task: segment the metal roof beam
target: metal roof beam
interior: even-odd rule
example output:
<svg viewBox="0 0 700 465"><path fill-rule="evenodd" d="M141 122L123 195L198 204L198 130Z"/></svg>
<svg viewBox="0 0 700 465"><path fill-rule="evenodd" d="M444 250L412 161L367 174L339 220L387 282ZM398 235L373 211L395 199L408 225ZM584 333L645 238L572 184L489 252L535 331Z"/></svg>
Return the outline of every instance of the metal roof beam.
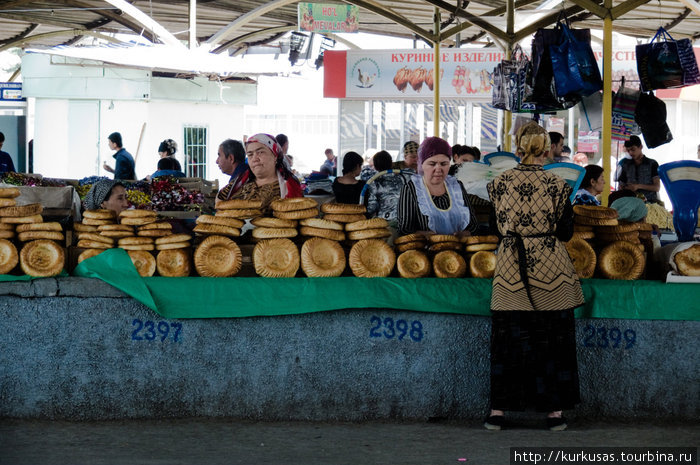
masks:
<svg viewBox="0 0 700 465"><path fill-rule="evenodd" d="M144 27L144 29L151 31L164 43L171 46L184 49L186 47L175 36L157 22L137 8L124 0L104 0L119 9Z"/></svg>
<svg viewBox="0 0 700 465"><path fill-rule="evenodd" d="M603 6L596 3L591 0L571 0L572 2L602 19L609 15L611 12Z"/></svg>
<svg viewBox="0 0 700 465"><path fill-rule="evenodd" d="M89 35L95 37L114 43L122 44L123 42L106 35L90 31L79 29L71 29L68 30L49 32L21 38L3 44L0 48L0 52L21 44L32 43L30 42L51 37L70 36Z"/></svg>
<svg viewBox="0 0 700 465"><path fill-rule="evenodd" d="M427 3L455 14L457 16L464 19L474 25L482 29L493 36L497 37L502 40L508 42L510 37L503 31L479 17L467 12L460 8L456 8L449 3L443 0L426 0ZM459 31L452 32L453 28L445 32L451 33L449 35L440 33L440 38L448 37Z"/></svg>
<svg viewBox="0 0 700 465"><path fill-rule="evenodd" d="M418 26L413 22L389 9L383 7L377 3L371 0L346 0L347 2L361 7L373 12L407 28L428 41L433 44L439 39L438 34L434 34Z"/></svg>
<svg viewBox="0 0 700 465"><path fill-rule="evenodd" d="M612 8L612 19L615 20L621 16L649 2L651 0L629 0ZM682 4L684 2L680 0Z"/></svg>
<svg viewBox="0 0 700 465"><path fill-rule="evenodd" d="M538 29L546 27L557 22L560 15L569 16L586 10L578 5L574 5L565 9L562 11L556 11L529 25L518 31L514 35L513 42L517 42L536 32Z"/></svg>
<svg viewBox="0 0 700 465"><path fill-rule="evenodd" d="M96 10L95 5L76 0L71 0L66 4L88 10L109 20L118 23L134 32L136 34L141 34L151 42L155 42L157 37L148 30L144 30L143 25L133 21L118 12L105 9Z"/></svg>
<svg viewBox="0 0 700 465"><path fill-rule="evenodd" d="M290 26L281 26L270 28L262 29L248 33L226 42L227 43L222 44L215 49L211 50L211 53L218 54L232 47L236 47L252 38L262 35L277 34L275 33L285 32L296 29L296 25L292 25Z"/></svg>
<svg viewBox="0 0 700 465"><path fill-rule="evenodd" d="M694 0L679 0L680 2L693 11L696 15L700 16L700 4L698 1Z"/></svg>
<svg viewBox="0 0 700 465"><path fill-rule="evenodd" d="M205 43L212 46L220 42L235 32L240 27L264 15L269 12L291 3L297 3L299 0L275 0L264 4L240 16L235 20L231 22L226 26L221 29L209 38Z"/></svg>

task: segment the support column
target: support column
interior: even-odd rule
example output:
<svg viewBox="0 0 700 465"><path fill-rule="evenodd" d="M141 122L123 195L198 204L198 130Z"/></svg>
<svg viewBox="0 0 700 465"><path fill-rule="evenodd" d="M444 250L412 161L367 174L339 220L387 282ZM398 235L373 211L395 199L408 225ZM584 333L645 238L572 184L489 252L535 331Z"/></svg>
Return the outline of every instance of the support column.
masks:
<svg viewBox="0 0 700 465"><path fill-rule="evenodd" d="M434 10L434 60L433 71L434 75L433 79L434 83L434 92L433 105L434 121L433 136L438 137L440 136L440 58L440 13L437 7Z"/></svg>
<svg viewBox="0 0 700 465"><path fill-rule="evenodd" d="M601 197L601 204L607 207L610 190L611 156L611 137L612 115L612 70L611 66L612 46L612 16L611 12L612 4L612 0L605 0L604 5L608 12L604 19L603 28L603 89L602 112L602 141L601 141L605 184Z"/></svg>

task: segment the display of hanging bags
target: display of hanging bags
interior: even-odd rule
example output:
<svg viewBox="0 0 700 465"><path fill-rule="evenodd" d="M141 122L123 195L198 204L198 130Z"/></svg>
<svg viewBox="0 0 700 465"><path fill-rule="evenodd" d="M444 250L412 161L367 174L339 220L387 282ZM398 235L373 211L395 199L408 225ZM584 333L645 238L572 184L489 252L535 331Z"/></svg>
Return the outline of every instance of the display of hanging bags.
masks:
<svg viewBox="0 0 700 465"><path fill-rule="evenodd" d="M661 26L648 44L641 44L636 46L637 69L643 91L682 87L700 83L700 74L691 41L687 38L677 41Z"/></svg>
<svg viewBox="0 0 700 465"><path fill-rule="evenodd" d="M640 129L635 121L635 113L640 95L640 91L625 87L624 77L617 92L613 94L612 111L612 131L611 136L612 140L618 140L623 141L628 140L631 135L640 133Z"/></svg>
<svg viewBox="0 0 700 465"><path fill-rule="evenodd" d="M553 74L557 95L562 96L577 95L583 97L590 95L602 89L602 79L590 43L590 39L586 41L576 39L567 24L559 22L555 28L560 30L560 44L549 46Z"/></svg>
<svg viewBox="0 0 700 465"><path fill-rule="evenodd" d="M531 66L529 60L522 50L520 46L516 45L513 50L512 56L513 60L503 60L494 68L493 79L494 83L492 93L492 105L497 108L514 112L521 112L522 102L527 89L526 79Z"/></svg>

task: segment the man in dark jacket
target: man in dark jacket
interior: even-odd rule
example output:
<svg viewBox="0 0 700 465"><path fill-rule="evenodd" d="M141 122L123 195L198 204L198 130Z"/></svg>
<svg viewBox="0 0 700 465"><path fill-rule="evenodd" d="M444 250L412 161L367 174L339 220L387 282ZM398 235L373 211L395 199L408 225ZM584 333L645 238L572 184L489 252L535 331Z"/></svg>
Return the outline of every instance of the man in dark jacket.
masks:
<svg viewBox="0 0 700 465"><path fill-rule="evenodd" d="M110 150L116 150L116 153L112 156L115 158L116 162L115 168L112 168L105 162L102 167L107 171L114 174L114 180L137 180L135 172L135 161L131 154L123 148L122 141L122 135L118 132L114 132L108 136L108 142Z"/></svg>
<svg viewBox="0 0 700 465"><path fill-rule="evenodd" d="M15 169L13 161L10 155L6 152L0 150L0 173L9 172L15 172ZM1 150L4 143L5 139L4 134L0 131L0 148Z"/></svg>

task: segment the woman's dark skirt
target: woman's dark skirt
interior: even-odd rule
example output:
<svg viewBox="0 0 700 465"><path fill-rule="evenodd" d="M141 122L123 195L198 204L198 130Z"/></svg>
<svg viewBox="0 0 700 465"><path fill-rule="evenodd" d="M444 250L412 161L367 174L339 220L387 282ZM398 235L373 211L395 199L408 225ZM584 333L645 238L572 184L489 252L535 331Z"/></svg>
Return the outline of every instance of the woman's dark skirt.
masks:
<svg viewBox="0 0 700 465"><path fill-rule="evenodd" d="M580 401L578 369L577 364L575 330L573 310L560 311L492 311L491 356L491 408L496 410L521 411L532 408L539 412L547 412L571 409Z"/></svg>

